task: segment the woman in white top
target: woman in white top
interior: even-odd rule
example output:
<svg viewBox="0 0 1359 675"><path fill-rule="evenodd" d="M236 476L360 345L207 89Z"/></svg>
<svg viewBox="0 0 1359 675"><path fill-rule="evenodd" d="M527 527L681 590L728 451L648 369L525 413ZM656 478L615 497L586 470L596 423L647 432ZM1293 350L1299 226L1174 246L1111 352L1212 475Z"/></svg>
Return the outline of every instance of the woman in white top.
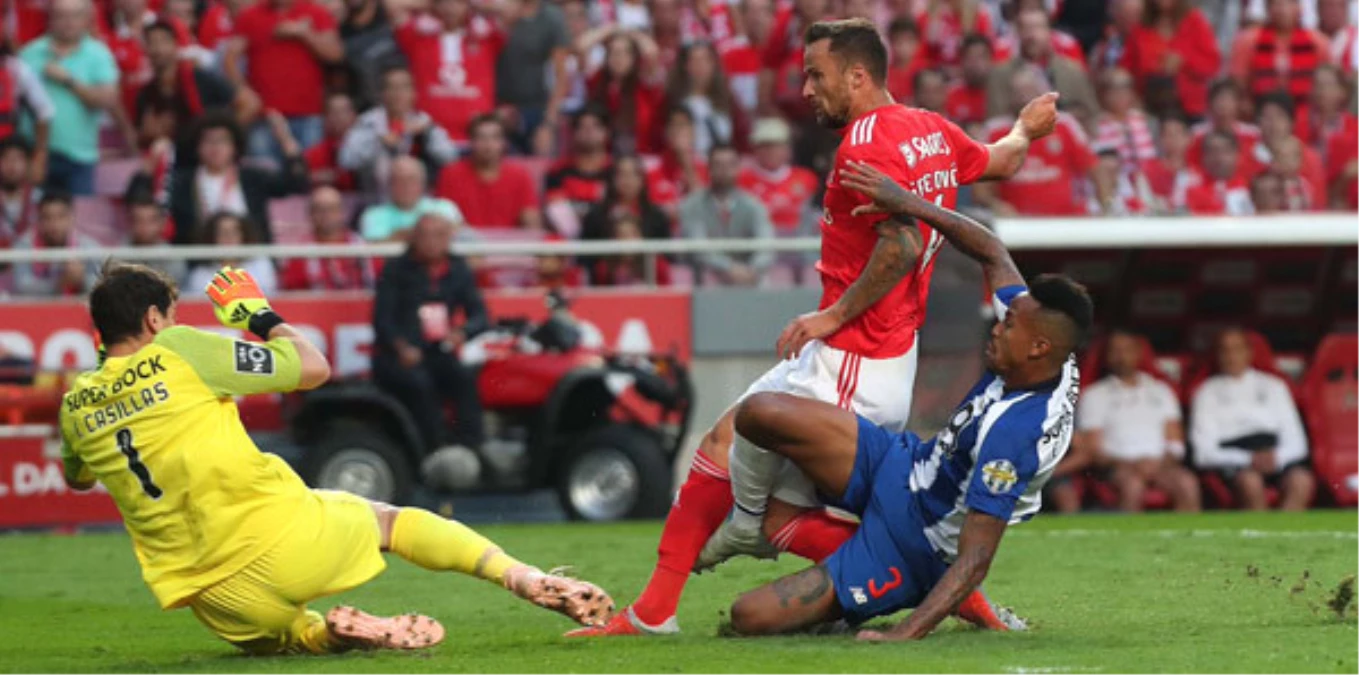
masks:
<svg viewBox="0 0 1359 675"><path fill-rule="evenodd" d="M208 262L199 262L191 269L185 282L185 290L189 293L196 293L206 288L216 273L225 265L242 269L252 275L263 293L269 295L278 289L277 275L273 261L266 257L243 258L225 258ZM203 227L202 245L234 246L262 243L262 238L257 227L249 218L228 212L218 212L210 217Z"/></svg>
<svg viewBox="0 0 1359 675"><path fill-rule="evenodd" d="M1244 331L1230 328L1221 334L1215 344L1219 372L1205 381L1193 396L1191 407L1191 437L1196 467L1221 472L1245 509L1260 510L1267 508L1265 484L1275 485L1281 492L1280 509L1301 511L1311 503L1316 482L1308 466L1309 451L1303 425L1287 383L1277 376L1251 368L1252 350Z"/></svg>

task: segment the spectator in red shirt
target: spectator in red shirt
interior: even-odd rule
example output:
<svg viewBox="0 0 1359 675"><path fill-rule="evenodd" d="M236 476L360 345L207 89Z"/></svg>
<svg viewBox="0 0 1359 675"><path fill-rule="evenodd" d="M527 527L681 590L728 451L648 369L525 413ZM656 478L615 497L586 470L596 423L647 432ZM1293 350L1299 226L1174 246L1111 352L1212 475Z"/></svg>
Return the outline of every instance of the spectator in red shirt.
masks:
<svg viewBox="0 0 1359 675"><path fill-rule="evenodd" d="M978 203L989 208L998 216L1035 215L1079 216L1089 214L1090 176L1098 161L1082 128L1070 114L1059 113L1055 130L1050 136L1033 144L1018 172L1008 180L1001 183L978 183L974 185L974 194ZM1041 71L1036 66L1028 65L1014 72L1006 100L1014 101L1009 117L993 119L988 125L987 142L996 142L1008 134L1018 113L1024 103L1049 91ZM1100 203L1108 203L1110 199L1101 194Z"/></svg>
<svg viewBox="0 0 1359 675"><path fill-rule="evenodd" d="M431 12L392 17L396 25L395 38L410 65L420 108L429 113L451 138L460 143L466 142L470 122L481 114L492 111L495 105L495 66L505 42L505 35L490 18L474 13L469 0L436 0L430 6Z"/></svg>
<svg viewBox="0 0 1359 675"><path fill-rule="evenodd" d="M608 239L615 220L623 216L636 217L646 239L666 239L671 237L673 219L652 202L645 179L641 160L635 156L624 156L616 159L610 171L605 197L601 202L593 206L584 218L580 237L585 240L597 240Z"/></svg>
<svg viewBox="0 0 1359 675"><path fill-rule="evenodd" d="M1311 93L1313 75L1317 68L1331 60L1329 43L1324 34L1299 26L1300 8L1298 0L1267 0L1267 21L1265 25L1241 31L1235 39L1232 48L1230 68L1231 76L1237 80L1253 98L1277 91L1283 90L1299 103L1306 102Z"/></svg>
<svg viewBox="0 0 1359 675"><path fill-rule="evenodd" d="M954 69L960 61L963 41L966 35L976 34L995 39L995 32L989 15L978 0L928 0L927 9L914 18L923 33L927 59L932 66Z"/></svg>
<svg viewBox="0 0 1359 675"><path fill-rule="evenodd" d="M913 83L914 98L912 102L915 107L941 114L946 112L945 108L949 89L947 77L943 70L936 68L927 68L916 72Z"/></svg>
<svg viewBox="0 0 1359 675"><path fill-rule="evenodd" d="M329 185L344 192L354 192L358 186L356 177L351 171L341 168L339 164L339 152L345 136L353 126L357 116L353 99L348 94L341 92L333 92L327 95L323 123L324 135L321 141L304 152L303 158L307 165L313 186Z"/></svg>
<svg viewBox="0 0 1359 675"><path fill-rule="evenodd" d="M699 42L688 45L681 49L676 66L671 71L666 89L665 104L668 109L682 108L688 111L693 121L694 139L694 152L703 157L713 145L724 144L745 145L746 138L745 119L735 102L716 49L711 43Z"/></svg>
<svg viewBox="0 0 1359 675"><path fill-rule="evenodd" d="M1203 170L1196 184L1187 189L1185 199L1188 212L1197 215L1227 215L1236 216L1253 215L1246 174L1240 170L1240 148L1236 136L1222 131L1212 131L1205 137L1203 145Z"/></svg>
<svg viewBox="0 0 1359 675"><path fill-rule="evenodd" d="M567 158L546 175L544 192L545 216L551 230L567 238L573 238L580 232L582 219L592 206L604 200L610 160L608 150L610 143L610 130L607 113L596 106L588 106L572 117L571 150Z"/></svg>
<svg viewBox="0 0 1359 675"><path fill-rule="evenodd" d="M1300 141L1294 133L1294 109L1291 99L1281 91L1260 98L1256 106L1257 117L1263 143L1257 144L1253 170L1262 170L1267 166L1283 178L1289 197L1289 210L1322 210L1326 204L1324 167L1320 155ZM1288 158L1280 164L1280 154L1287 154Z"/></svg>
<svg viewBox="0 0 1359 675"><path fill-rule="evenodd" d="M311 0L259 0L236 16L235 32L224 57L224 72L237 87L249 86L259 97L265 109L283 114L292 135L303 148L310 147L320 141L323 135L322 115L324 104L325 66L343 61L344 54L334 17L321 5ZM283 163L283 153L268 125L260 120L250 132L247 155Z"/></svg>
<svg viewBox="0 0 1359 675"><path fill-rule="evenodd" d="M784 117L799 122L810 119L813 112L802 96L804 80L803 69L803 34L812 23L828 18L829 0L794 0L792 6L778 7L772 28L763 50L759 86L759 112L763 115L774 115L776 108L781 109Z"/></svg>
<svg viewBox="0 0 1359 675"><path fill-rule="evenodd" d="M984 36L970 35L964 39L961 63L961 80L953 84L948 91L945 101L946 116L957 124L964 125L986 121L986 87L988 75L993 65L993 52L991 44Z"/></svg>
<svg viewBox="0 0 1359 675"><path fill-rule="evenodd" d="M891 59L887 77L887 90L898 103L913 100L913 81L916 73L930 65L921 44L918 27L914 21L908 17L898 17L891 22L888 29L888 45L891 50Z"/></svg>
<svg viewBox="0 0 1359 675"><path fill-rule="evenodd" d="M346 135L340 149L338 165L357 174L362 191L380 201L385 200L391 161L397 157L410 156L425 164L427 175L434 176L443 166L457 158L457 148L446 132L436 124L432 116L417 107L415 84L411 73L405 66L391 66L382 74L381 104L360 115Z"/></svg>
<svg viewBox="0 0 1359 675"><path fill-rule="evenodd" d="M1121 63L1137 80L1139 91L1149 110L1154 114L1163 114L1178 109L1194 119L1202 117L1207 110L1208 85L1221 68L1221 57L1211 25L1201 11L1192 6L1191 0L1149 0L1142 24L1133 30Z"/></svg>
<svg viewBox="0 0 1359 675"><path fill-rule="evenodd" d="M1359 124L1349 104L1350 92L1348 84L1340 69L1332 65L1325 65L1318 68L1315 74L1310 105L1298 107L1296 134L1325 160L1328 147L1332 138L1339 134L1352 133Z"/></svg>
<svg viewBox="0 0 1359 675"><path fill-rule="evenodd" d="M1235 138L1243 159L1248 164L1245 168L1253 173L1257 145L1262 137L1259 128L1252 124L1239 120L1243 106L1243 91L1235 81L1229 78L1221 78L1210 87L1208 118L1192 127L1193 138L1188 154L1188 162L1197 169L1202 169L1203 142L1206 136L1213 132L1221 132L1229 134Z"/></svg>
<svg viewBox="0 0 1359 675"><path fill-rule="evenodd" d="M686 195L705 184L707 179L707 162L696 152L695 129L694 120L688 108L680 107L671 110L667 116L665 148L657 162L646 171L646 180L651 201L673 220L676 216L679 202Z"/></svg>
<svg viewBox="0 0 1359 675"><path fill-rule="evenodd" d="M645 33L614 31L605 42L606 54L604 63L600 70L589 78L590 100L608 111L613 138L612 150L615 154L654 153L659 143L659 118L664 101L663 80L664 74L658 63L658 52L655 42Z"/></svg>
<svg viewBox="0 0 1359 675"><path fill-rule="evenodd" d="M470 154L459 161L445 166L437 179L436 196L452 201L459 207L466 223L474 228L519 228L536 231L543 228L538 189L528 171L518 164L505 161L507 143L505 126L500 118L492 113L486 113L473 119L466 132L470 140Z"/></svg>
<svg viewBox="0 0 1359 675"><path fill-rule="evenodd" d="M766 118L757 122L752 137L754 148L754 160L743 169L738 179L738 187L752 194L764 204L778 235L792 236L803 232L804 213L817 193L821 181L809 169L792 165L791 133L787 124L779 118Z"/></svg>
<svg viewBox="0 0 1359 675"><path fill-rule="evenodd" d="M371 258L298 258L285 261L280 281L284 290L336 291L373 289L378 273L377 261ZM363 238L349 227L345 204L341 194L332 187L324 186L314 189L310 197L308 213L311 227L311 243L341 246L364 244Z"/></svg>
<svg viewBox="0 0 1359 675"><path fill-rule="evenodd" d="M597 286L630 286L647 284L646 256L641 254L622 254L603 257L596 261L590 268L591 284ZM636 241L644 238L640 221L635 215L625 214L612 220L612 230L609 238L615 241ZM671 282L671 276L669 262L664 256L656 255L654 259L655 271L655 286L668 286Z"/></svg>
<svg viewBox="0 0 1359 675"><path fill-rule="evenodd" d="M149 7L146 0L113 0L104 16L102 36L114 57L120 73L120 84L122 100L125 112L130 116L134 115L138 92L153 79L153 67L148 61L144 39L145 30L158 22L170 30L178 48L187 50L192 44L191 33L185 24L175 17L159 15Z"/></svg>
<svg viewBox="0 0 1359 675"><path fill-rule="evenodd" d="M243 9L250 5L253 0L215 0L209 2L200 19L197 26L197 33L198 43L204 48L215 51L234 34L235 19Z"/></svg>
<svg viewBox="0 0 1359 675"><path fill-rule="evenodd" d="M1354 211L1359 208L1359 131L1352 127L1349 130L1333 135L1326 154L1326 173L1330 196L1330 202L1335 209Z"/></svg>
<svg viewBox="0 0 1359 675"><path fill-rule="evenodd" d="M1287 199L1284 181L1279 175L1271 171L1266 171L1255 176L1250 183L1250 198L1256 215L1273 215L1287 212Z"/></svg>
<svg viewBox="0 0 1359 675"><path fill-rule="evenodd" d="M1188 124L1182 117L1167 117L1161 121L1157 156L1143 162L1141 168L1155 201L1154 210L1160 214L1180 213L1184 211L1184 191L1197 181L1197 172L1187 163L1187 153L1191 140Z"/></svg>
<svg viewBox="0 0 1359 675"><path fill-rule="evenodd" d="M248 89L234 87L219 75L180 57L180 47L173 25L158 20L145 28L145 54L150 70L149 80L137 90L133 111L141 148L149 147L159 138L169 139L178 144L187 142L191 122L210 110L232 111L238 123L246 124L259 113L259 99Z"/></svg>

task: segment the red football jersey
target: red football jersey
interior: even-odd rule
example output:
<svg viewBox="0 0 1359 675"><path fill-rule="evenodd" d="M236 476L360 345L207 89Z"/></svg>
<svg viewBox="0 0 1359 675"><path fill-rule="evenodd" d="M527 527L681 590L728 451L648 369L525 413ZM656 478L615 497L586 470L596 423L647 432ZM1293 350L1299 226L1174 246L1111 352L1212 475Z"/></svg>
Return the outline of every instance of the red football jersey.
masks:
<svg viewBox="0 0 1359 675"><path fill-rule="evenodd" d="M1088 214L1087 195L1082 192L1083 183L1098 160L1078 122L1065 113L1059 113L1058 122L1052 134L1031 144L1024 162L1018 172L1008 180L998 184L999 197L1024 215L1052 215L1075 216ZM1009 133L1014 123L1011 119L992 120L988 133L989 140L995 142Z"/></svg>
<svg viewBox="0 0 1359 675"><path fill-rule="evenodd" d="M426 112L456 141L467 140L467 123L475 117L494 108L496 62L505 42L504 35L492 22L481 16L474 16L463 30L445 33L442 23L431 15L421 14L409 19L395 31L395 39L410 63L420 109Z"/></svg>
<svg viewBox="0 0 1359 675"><path fill-rule="evenodd" d="M761 201L766 207L773 225L780 233L791 233L797 231L801 222L803 209L815 195L818 187L818 178L813 172L803 167L789 166L769 173L756 165L745 169L738 178L738 185Z"/></svg>
<svg viewBox="0 0 1359 675"><path fill-rule="evenodd" d="M1254 211L1247 180L1239 175L1229 180L1214 180L1201 176L1195 184L1187 189L1185 195L1186 207L1189 213L1199 215L1224 215L1237 216L1252 215Z"/></svg>
<svg viewBox="0 0 1359 675"><path fill-rule="evenodd" d="M878 240L876 225L885 218L881 215L852 216L853 209L870 201L865 195L840 186L839 173L851 161L867 162L918 195L950 209L955 206L958 186L976 181L984 172L989 160L989 150L938 114L893 103L868 112L846 126L827 184L821 228L821 259L817 264L824 288L819 308L831 307L861 274ZM827 339L829 346L871 358L892 358L908 353L913 346L916 332L924 320L929 285L935 254L943 242L941 235L923 223L917 224L926 244L914 270L880 300Z"/></svg>
<svg viewBox="0 0 1359 675"><path fill-rule="evenodd" d="M234 20L230 12L225 5L219 2L212 2L199 20L198 29L198 36L199 44L208 50L216 50L219 44L233 35L234 31Z"/></svg>
<svg viewBox="0 0 1359 675"><path fill-rule="evenodd" d="M958 123L966 124L985 121L986 115L986 88L971 88L964 83L960 82L952 86L948 92L945 104L945 111L950 119Z"/></svg>

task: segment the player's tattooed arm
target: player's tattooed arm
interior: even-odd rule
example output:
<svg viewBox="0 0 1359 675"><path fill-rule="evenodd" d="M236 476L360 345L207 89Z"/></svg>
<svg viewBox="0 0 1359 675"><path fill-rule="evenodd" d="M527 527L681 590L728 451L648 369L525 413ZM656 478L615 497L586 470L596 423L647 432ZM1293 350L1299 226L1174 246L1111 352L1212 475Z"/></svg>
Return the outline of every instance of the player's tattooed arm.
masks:
<svg viewBox="0 0 1359 675"><path fill-rule="evenodd" d="M886 632L860 631L859 639L873 641L897 641L922 639L935 629L942 620L955 611L964 598L978 587L987 574L1007 524L1005 520L978 511L970 511L967 515L960 535L957 558L940 580L907 619Z"/></svg>
<svg viewBox="0 0 1359 675"><path fill-rule="evenodd" d="M994 288L1023 284L1023 279L1004 245L995 234L973 219L955 211L944 208L906 189L884 173L864 162L852 162L841 172L840 183L873 199L873 204L856 208L855 214L879 212L922 221L932 226L954 246L981 264L989 282Z"/></svg>

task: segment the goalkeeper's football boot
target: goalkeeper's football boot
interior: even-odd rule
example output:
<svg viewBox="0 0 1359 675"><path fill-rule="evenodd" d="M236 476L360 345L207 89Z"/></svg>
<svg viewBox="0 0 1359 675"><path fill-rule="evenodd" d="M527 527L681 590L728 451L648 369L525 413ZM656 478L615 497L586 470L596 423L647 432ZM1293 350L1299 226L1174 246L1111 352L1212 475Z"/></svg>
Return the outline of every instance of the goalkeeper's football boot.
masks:
<svg viewBox="0 0 1359 675"><path fill-rule="evenodd" d="M695 562L694 572L702 572L708 570L725 561L736 556L745 555L763 559L776 559L779 552L768 540L760 527L746 528L734 525L734 521L729 519L721 525L705 544Z"/></svg>
<svg viewBox="0 0 1359 675"><path fill-rule="evenodd" d="M649 626L639 620L630 606L621 612L616 613L607 623L601 626L588 626L567 632L565 637L646 636L671 635L681 632L676 618L672 616L659 626Z"/></svg>
<svg viewBox="0 0 1359 675"><path fill-rule="evenodd" d="M614 602L608 594L594 584L562 575L557 570L547 573L531 566L520 566L506 573L505 586L520 597L539 606L562 614L584 626L602 626L607 623L615 608Z"/></svg>
<svg viewBox="0 0 1359 675"><path fill-rule="evenodd" d="M426 616L415 614L407 614L391 617L382 617L369 614L349 606L341 606L331 609L326 615L327 629L331 636L346 647L366 650L385 649L412 650L432 647L442 642L445 636L445 629L438 621Z"/></svg>
<svg viewBox="0 0 1359 675"><path fill-rule="evenodd" d="M999 607L992 603L979 587L965 598L958 608L956 614L959 618L980 628L998 631L1027 631L1027 623L1008 608Z"/></svg>

